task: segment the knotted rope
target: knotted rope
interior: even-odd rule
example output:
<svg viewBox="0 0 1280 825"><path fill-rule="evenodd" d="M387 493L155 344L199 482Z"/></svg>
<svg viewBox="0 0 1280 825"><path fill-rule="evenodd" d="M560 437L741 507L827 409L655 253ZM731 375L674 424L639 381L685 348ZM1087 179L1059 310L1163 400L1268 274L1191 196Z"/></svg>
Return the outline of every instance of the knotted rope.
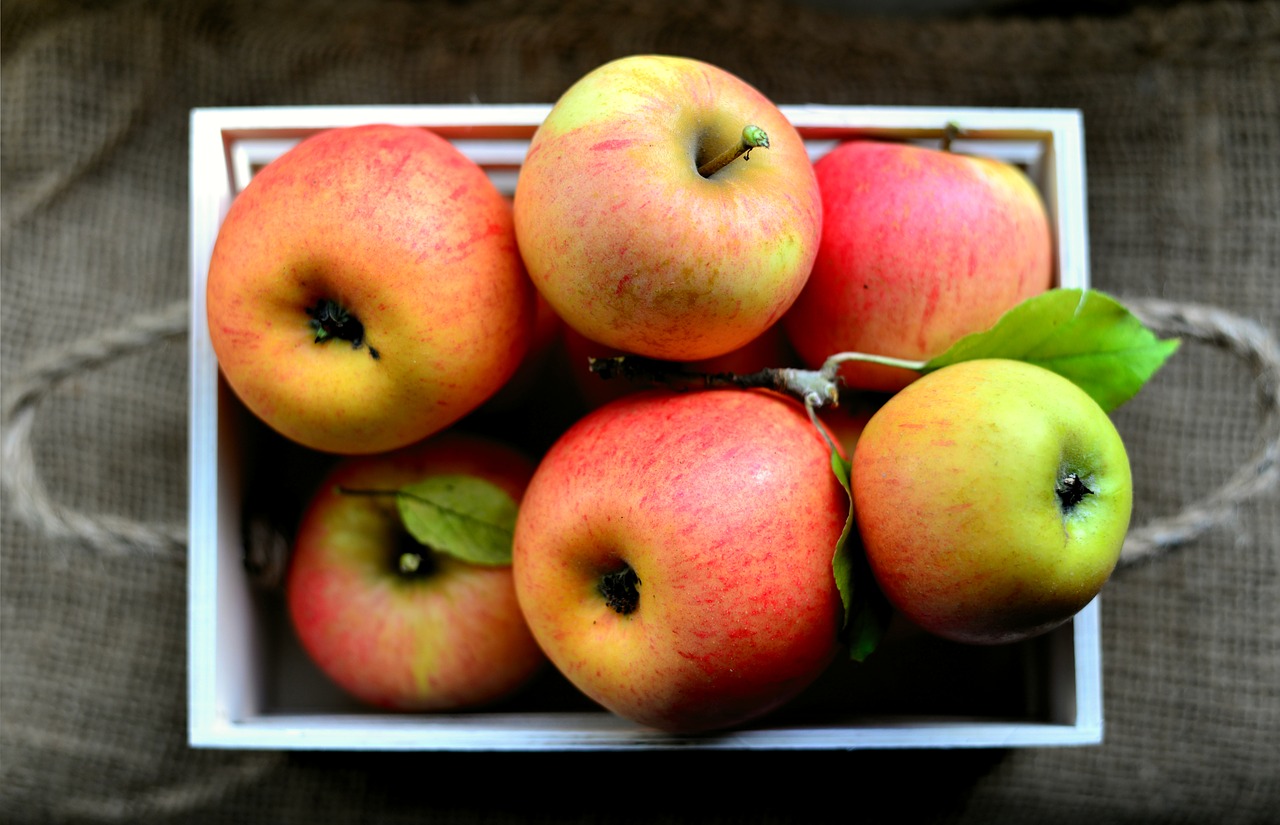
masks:
<svg viewBox="0 0 1280 825"><path fill-rule="evenodd" d="M181 299L159 310L138 314L119 326L46 351L34 358L7 386L3 404L3 490L10 501L13 515L33 530L57 540L76 540L106 555L138 554L177 559L184 558L187 539L185 524L153 524L114 514L86 514L57 502L50 495L36 465L31 437L39 404L67 379L93 370L118 359L149 348L162 341L183 336L188 328L189 302Z"/></svg>

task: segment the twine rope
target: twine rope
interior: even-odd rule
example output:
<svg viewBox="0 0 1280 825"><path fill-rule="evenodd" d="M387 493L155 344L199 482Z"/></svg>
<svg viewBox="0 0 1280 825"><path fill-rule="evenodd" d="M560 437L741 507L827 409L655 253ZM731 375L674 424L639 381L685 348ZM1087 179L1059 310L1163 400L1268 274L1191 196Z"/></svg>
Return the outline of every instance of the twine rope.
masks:
<svg viewBox="0 0 1280 825"><path fill-rule="evenodd" d="M53 539L77 541L107 556L139 555L176 560L186 559L187 525L149 523L114 514L88 514L54 501L40 475L30 440L38 406L67 379L187 333L190 304L184 298L158 310L140 313L121 325L44 352L31 361L12 382L3 404L3 488L11 503L13 514L30 528ZM1149 298L1125 299L1124 304L1155 332L1222 348L1244 360L1254 375L1261 417L1259 446L1224 484L1174 515L1154 518L1128 532L1119 561L1122 567L1144 561L1189 542L1231 519L1241 504L1275 490L1280 480L1280 346L1269 330L1253 320L1214 307Z"/></svg>
<svg viewBox="0 0 1280 825"><path fill-rule="evenodd" d="M1125 302L1137 317L1157 332L1222 348L1244 360L1252 370L1261 417L1258 446L1248 459L1217 489L1171 516L1154 518L1128 533L1119 562L1126 567L1191 541L1233 517L1239 505L1276 489L1280 476L1280 349L1274 336L1266 328L1254 321L1220 309L1203 305L1145 298Z"/></svg>
<svg viewBox="0 0 1280 825"><path fill-rule="evenodd" d="M141 555L178 560L184 559L187 540L186 524L154 524L114 514L86 514L52 499L36 465L31 436L39 404L67 379L90 371L165 340L184 336L188 328L189 302L183 298L157 311L139 313L119 326L46 351L34 358L7 386L3 406L3 434L0 449L4 462L3 489L11 504L13 516L29 527L50 538L80 542L107 556Z"/></svg>

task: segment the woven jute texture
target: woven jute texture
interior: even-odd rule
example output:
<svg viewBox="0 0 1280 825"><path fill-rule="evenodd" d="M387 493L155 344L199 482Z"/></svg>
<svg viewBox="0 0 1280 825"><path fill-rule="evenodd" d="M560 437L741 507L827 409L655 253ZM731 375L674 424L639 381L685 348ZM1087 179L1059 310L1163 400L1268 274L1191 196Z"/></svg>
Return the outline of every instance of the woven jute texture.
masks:
<svg viewBox="0 0 1280 825"><path fill-rule="evenodd" d="M781 103L1079 107L1085 116L1093 281L1112 295L1208 304L1280 330L1280 2L1200 3L1079 18L876 21L787 5L718 0L556 2L5 2L2 34L3 324L0 334L5 387L41 354L108 331L186 296L188 113L194 106L553 101L578 75L627 52L665 52L700 57L740 74ZM112 552L28 526L6 498L0 578L0 820L7 822L690 821L1265 822L1280 810L1280 501L1270 492L1236 504L1225 522L1184 546L1117 572L1102 598L1106 739L1100 747L938 753L288 754L192 750L186 740L186 567L182 551ZM187 346L179 335L160 337L127 358L70 373L41 404L29 430L35 465L53 497L80 512L181 528L186 514ZM1191 341L1115 419L1130 449L1136 484L1135 524L1178 512L1229 478L1256 451L1260 415L1248 362Z"/></svg>

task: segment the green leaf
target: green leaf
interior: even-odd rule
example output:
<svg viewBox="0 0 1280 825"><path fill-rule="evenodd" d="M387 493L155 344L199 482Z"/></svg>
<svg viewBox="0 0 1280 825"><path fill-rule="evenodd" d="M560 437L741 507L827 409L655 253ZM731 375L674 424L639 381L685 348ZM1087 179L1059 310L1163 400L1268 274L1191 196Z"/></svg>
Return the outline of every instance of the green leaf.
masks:
<svg viewBox="0 0 1280 825"><path fill-rule="evenodd" d="M1001 358L1027 361L1062 375L1080 386L1109 413L1133 397L1181 344L1177 339L1160 340L1117 300L1096 290L1054 289L1029 299L1008 311L989 330L964 337L943 353L925 363L921 371L927 373L959 362L984 358Z"/></svg>
<svg viewBox="0 0 1280 825"><path fill-rule="evenodd" d="M408 532L420 543L470 563L491 566L502 566L511 564L513 534L518 504L506 491L485 480L465 475L437 475L407 486L398 491L397 502L401 518Z"/></svg>
<svg viewBox="0 0 1280 825"><path fill-rule="evenodd" d="M833 449L831 455L832 470L849 497L849 513L833 558L833 571L844 608L844 621L840 636L848 647L851 659L862 662L875 650L886 632L892 611L872 574L857 532L854 528L854 517L851 484L851 465Z"/></svg>

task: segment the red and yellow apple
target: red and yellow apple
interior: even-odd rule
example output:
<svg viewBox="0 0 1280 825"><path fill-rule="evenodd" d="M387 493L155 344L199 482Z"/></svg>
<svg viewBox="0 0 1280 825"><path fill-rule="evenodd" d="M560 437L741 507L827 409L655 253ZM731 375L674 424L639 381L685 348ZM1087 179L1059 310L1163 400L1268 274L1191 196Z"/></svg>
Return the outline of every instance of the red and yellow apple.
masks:
<svg viewBox="0 0 1280 825"><path fill-rule="evenodd" d="M209 333L223 376L247 408L283 435L309 448L336 453L378 453L420 440L456 421L499 389L513 373L528 348L534 323L534 292L519 258L509 205L478 166L441 137L421 128L374 125L329 130L308 138L264 168L234 200L221 227L210 262L206 295Z"/></svg>
<svg viewBox="0 0 1280 825"><path fill-rule="evenodd" d="M918 627L955 641L986 644L1018 641L1043 633L1067 621L1097 595L1117 564L1132 510L1132 481L1125 446L1109 417L1093 399L1072 382L1042 367L1019 361L993 359L963 362L929 373L893 396L869 419L852 457L852 489L857 523L872 571L891 604Z"/></svg>
<svg viewBox="0 0 1280 825"><path fill-rule="evenodd" d="M287 609L301 646L320 669L347 692L368 704L395 710L440 711L479 707L506 698L526 684L546 662L519 609L510 565L475 564L417 542L407 530L398 510L398 493L430 479L452 484L459 478L480 480L518 505L534 466L523 454L489 439L447 432L410 447L386 454L344 458L326 477L304 513L295 540L286 579ZM447 519L449 512L423 505L423 517Z"/></svg>
<svg viewBox="0 0 1280 825"><path fill-rule="evenodd" d="M831 471L829 447L798 402L765 391L709 390L676 393L658 390L629 395L586 415L554 444L535 471L517 517L513 561L518 598L534 635L559 671L596 703L636 723L672 732L699 732L742 724L774 710L798 694L824 670L837 651L842 606L832 570L833 555L849 511L848 497Z"/></svg>
<svg viewBox="0 0 1280 825"><path fill-rule="evenodd" d="M998 160L906 144L858 140L841 144L815 163L824 212L822 237L808 284L782 322L793 345L806 364L817 368L829 355L850 351L910 360L928 360L967 334L985 330L1016 304L1051 287L1053 275L1053 242L1045 206L1032 182L1019 168ZM901 368L867 363L846 363L840 372L847 386L891 392L906 386L917 374Z"/></svg>
<svg viewBox="0 0 1280 825"><path fill-rule="evenodd" d="M568 324L590 340L628 352L663 360L690 361L714 357L742 347L778 320L801 291L816 254L822 221L821 202L811 162L799 134L773 103L737 76L715 66L687 58L637 54L612 61L585 75L561 96L534 135L514 192L515 222L520 249L535 285ZM713 172L708 163L744 147L744 130L750 126L764 131L768 142Z"/></svg>

